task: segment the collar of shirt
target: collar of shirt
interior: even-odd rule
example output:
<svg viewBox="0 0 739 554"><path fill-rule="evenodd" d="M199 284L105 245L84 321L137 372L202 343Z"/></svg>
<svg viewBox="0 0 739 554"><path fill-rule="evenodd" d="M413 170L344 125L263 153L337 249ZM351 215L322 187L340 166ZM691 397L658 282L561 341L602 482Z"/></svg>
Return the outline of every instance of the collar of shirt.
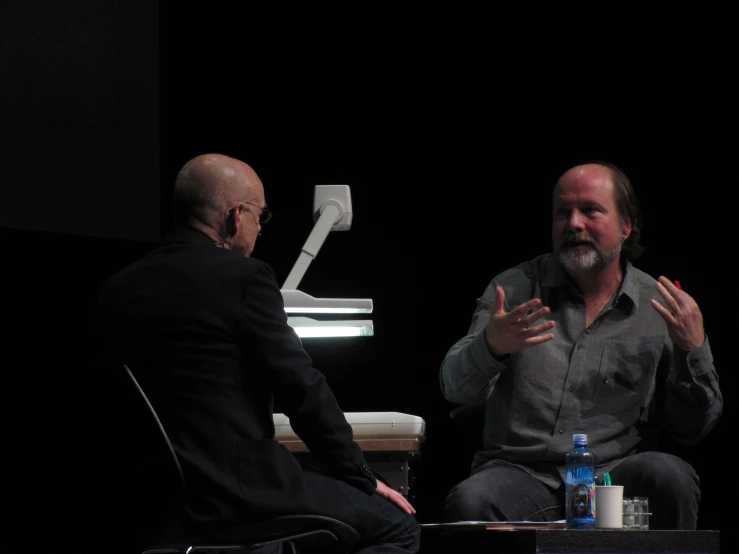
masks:
<svg viewBox="0 0 739 554"><path fill-rule="evenodd" d="M636 274L630 261L624 258L623 267L623 271L624 277L620 288L614 297L612 303L612 307L616 307L623 306L623 310L629 310L628 306L621 303L623 298L629 301L633 310L638 310L639 306L639 287L637 281ZM542 279L542 287L557 288L569 285L570 280L563 266L559 263L554 255L551 255L548 261L545 265L545 274Z"/></svg>

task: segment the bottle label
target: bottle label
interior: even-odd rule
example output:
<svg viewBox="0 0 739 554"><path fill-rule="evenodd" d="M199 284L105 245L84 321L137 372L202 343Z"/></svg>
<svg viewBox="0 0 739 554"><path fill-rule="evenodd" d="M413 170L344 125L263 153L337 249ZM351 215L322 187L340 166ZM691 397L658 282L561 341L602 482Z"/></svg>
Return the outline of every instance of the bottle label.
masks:
<svg viewBox="0 0 739 554"><path fill-rule="evenodd" d="M568 481L571 483L588 483L593 482L593 471L591 467L583 466L585 467L576 467L569 470Z"/></svg>
<svg viewBox="0 0 739 554"><path fill-rule="evenodd" d="M567 513L574 518L590 518L594 517L593 505L594 503L594 487L584 483L577 483L570 486L568 490L568 508Z"/></svg>

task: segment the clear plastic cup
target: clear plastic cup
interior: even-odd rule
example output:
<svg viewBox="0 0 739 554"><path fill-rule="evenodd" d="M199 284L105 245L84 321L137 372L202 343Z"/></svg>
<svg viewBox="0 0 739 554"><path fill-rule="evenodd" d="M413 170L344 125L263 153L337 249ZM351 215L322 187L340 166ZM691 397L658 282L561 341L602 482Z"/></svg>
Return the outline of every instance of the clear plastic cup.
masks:
<svg viewBox="0 0 739 554"><path fill-rule="evenodd" d="M634 505L634 525L636 529L645 530L649 530L649 516L652 514L649 512L648 497L633 497Z"/></svg>
<svg viewBox="0 0 739 554"><path fill-rule="evenodd" d="M623 498L623 521L622 528L625 530L632 530L636 528L635 519L635 502L633 498Z"/></svg>

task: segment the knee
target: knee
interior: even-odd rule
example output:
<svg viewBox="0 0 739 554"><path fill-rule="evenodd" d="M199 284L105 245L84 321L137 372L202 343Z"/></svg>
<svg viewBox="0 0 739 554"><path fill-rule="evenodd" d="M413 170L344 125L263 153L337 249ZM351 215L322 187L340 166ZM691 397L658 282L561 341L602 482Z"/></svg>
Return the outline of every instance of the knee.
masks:
<svg viewBox="0 0 739 554"><path fill-rule="evenodd" d="M393 533L392 544L397 547L401 548L405 552L417 552L420 547L420 542L421 528L415 516L411 514L404 513L403 516L396 520L396 524Z"/></svg>
<svg viewBox="0 0 739 554"><path fill-rule="evenodd" d="M670 454L657 452L645 452L635 456L638 465L634 469L640 477L638 478L648 484L650 488L658 490L673 497L688 495L699 497L700 493L699 478L693 467L681 458Z"/></svg>
<svg viewBox="0 0 739 554"><path fill-rule="evenodd" d="M485 506L489 501L483 498L479 493L479 487L471 486L469 482L465 481L453 487L447 495L443 511L443 518L445 522L464 521L476 521L486 519L485 515L489 508Z"/></svg>

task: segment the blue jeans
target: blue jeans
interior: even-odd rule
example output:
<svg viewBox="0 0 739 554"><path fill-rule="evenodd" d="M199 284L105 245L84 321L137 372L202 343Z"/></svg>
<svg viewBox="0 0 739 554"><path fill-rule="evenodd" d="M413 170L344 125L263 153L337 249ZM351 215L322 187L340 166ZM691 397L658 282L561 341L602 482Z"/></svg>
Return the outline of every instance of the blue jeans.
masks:
<svg viewBox="0 0 739 554"><path fill-rule="evenodd" d="M359 533L360 541L350 550L357 554L413 554L418 552L420 543L420 528L414 515L407 514L393 503L377 494L370 495L345 482L329 476L321 472L308 470L304 473L318 513L343 521L353 527ZM285 548L285 554L289 552L289 548Z"/></svg>
<svg viewBox="0 0 739 554"><path fill-rule="evenodd" d="M360 538L358 543L351 546L350 552L358 554L414 554L418 552L420 543L420 528L414 515L407 514L393 503L375 493L370 495L345 482L330 476L316 469L305 468L304 476L312 502L312 508L306 512L330 517L346 523L356 530ZM255 550L255 554L291 554L291 547L282 545L271 545ZM307 543L300 544L300 552L313 553L320 549L322 554L327 543L317 544L309 539Z"/></svg>
<svg viewBox="0 0 739 554"><path fill-rule="evenodd" d="M563 487L553 490L522 469L500 460L493 460L481 466L474 474L451 489L446 499L443 514L444 521L553 521L565 518ZM628 457L610 472L612 484L624 485L624 497L644 496L649 498L650 518L650 529L693 530L697 529L697 520L700 497L699 479L691 465L674 455L657 452L644 452Z"/></svg>
<svg viewBox="0 0 739 554"><path fill-rule="evenodd" d="M351 552L358 554L413 554L418 552L420 544L420 528L414 516L406 514L390 501L376 494L369 495L346 483L315 472L310 478L313 484L319 484L323 479L325 488L316 490L317 502L322 503L320 490L335 492L337 485L347 503L337 502L335 497L331 506L327 506L325 514L345 522L353 527L361 536L360 542L352 547ZM287 547L280 549L281 544L256 550L254 554L290 554L291 550Z"/></svg>
<svg viewBox="0 0 739 554"><path fill-rule="evenodd" d="M354 521L346 521L357 530L362 538L355 552L363 554L390 554L415 553L419 550L421 530L414 516L404 512L393 503L377 494L370 496L346 483L339 481L339 486L349 502L354 505L356 517Z"/></svg>
<svg viewBox="0 0 739 554"><path fill-rule="evenodd" d="M452 488L447 496L443 512L444 522L465 521L553 521L565 518L563 498L556 492L522 469L502 460L491 460L483 465L468 478Z"/></svg>
<svg viewBox="0 0 739 554"><path fill-rule="evenodd" d="M649 519L650 529L661 530L696 530L700 497L699 478L691 465L674 455L657 452L643 452L629 457L610 472L612 484L624 486L624 497L644 496L648 498L651 515Z"/></svg>

